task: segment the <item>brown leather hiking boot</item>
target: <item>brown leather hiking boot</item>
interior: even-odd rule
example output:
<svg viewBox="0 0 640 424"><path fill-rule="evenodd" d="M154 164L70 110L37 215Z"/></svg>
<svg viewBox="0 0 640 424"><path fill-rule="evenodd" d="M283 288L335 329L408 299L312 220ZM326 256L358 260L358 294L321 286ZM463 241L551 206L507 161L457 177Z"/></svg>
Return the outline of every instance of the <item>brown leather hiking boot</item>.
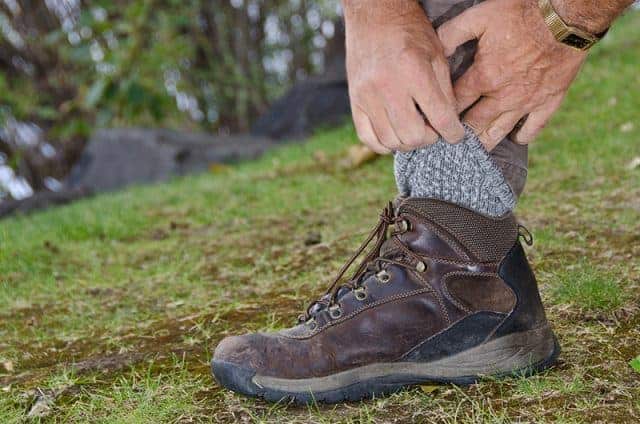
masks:
<svg viewBox="0 0 640 424"><path fill-rule="evenodd" d="M237 392L274 401L291 398L298 402L355 400L396 391L406 386L430 381L462 384L471 383L482 377L532 373L553 365L559 352L558 343L546 319L535 279L518 239L519 228L512 214L498 219L486 217L464 208L437 200L410 198L401 202L395 211L392 205L385 209L377 226L356 256L375 238L377 242L348 283L339 285L340 278L355 257L341 271L329 291L310 307L295 327L274 333L259 333L225 338L217 347L212 362L212 373L221 385Z"/></svg>

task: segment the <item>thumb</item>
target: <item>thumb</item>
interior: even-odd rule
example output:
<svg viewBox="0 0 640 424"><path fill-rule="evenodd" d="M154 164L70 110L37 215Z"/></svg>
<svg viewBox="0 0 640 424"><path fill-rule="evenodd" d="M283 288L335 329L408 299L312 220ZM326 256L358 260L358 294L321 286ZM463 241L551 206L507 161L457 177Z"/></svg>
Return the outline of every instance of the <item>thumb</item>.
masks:
<svg viewBox="0 0 640 424"><path fill-rule="evenodd" d="M484 32L485 25L482 16L483 4L472 7L461 14L443 24L436 30L443 47L445 56L449 57L454 54L457 47L473 39L479 39Z"/></svg>

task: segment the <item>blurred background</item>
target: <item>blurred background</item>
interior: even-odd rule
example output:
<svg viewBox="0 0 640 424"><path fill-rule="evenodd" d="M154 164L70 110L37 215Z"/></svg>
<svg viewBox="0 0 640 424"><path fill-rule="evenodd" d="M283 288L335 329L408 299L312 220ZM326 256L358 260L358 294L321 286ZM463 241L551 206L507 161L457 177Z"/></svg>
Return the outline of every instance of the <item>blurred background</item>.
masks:
<svg viewBox="0 0 640 424"><path fill-rule="evenodd" d="M276 142L304 137L315 127L342 122L349 112L344 69L344 36L338 0L222 0L218 1L138 0L131 1L31 0L0 0L0 215L75 199L92 192L116 189L127 184L162 180L171 175L193 172L214 164L256 156Z"/></svg>
<svg viewBox="0 0 640 424"><path fill-rule="evenodd" d="M282 141L301 140L317 128L343 123L350 115L344 63L344 37L339 0L228 0L208 1L148 0L118 1L46 0L0 0L0 217L68 202L93 193L117 189L131 184L164 181L172 176L201 171L219 164L253 158Z"/></svg>

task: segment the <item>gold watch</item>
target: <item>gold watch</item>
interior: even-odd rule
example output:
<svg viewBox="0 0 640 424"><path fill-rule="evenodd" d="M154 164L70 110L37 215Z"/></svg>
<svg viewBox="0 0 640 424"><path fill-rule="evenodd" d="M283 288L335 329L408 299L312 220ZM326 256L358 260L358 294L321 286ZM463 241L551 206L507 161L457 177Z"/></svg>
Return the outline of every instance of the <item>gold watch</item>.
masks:
<svg viewBox="0 0 640 424"><path fill-rule="evenodd" d="M562 18L556 12L550 0L539 0L538 4L544 18L546 24L549 28L556 39L561 42L575 49L585 51L591 48L597 42L605 36L607 31L594 35L575 27L566 24Z"/></svg>

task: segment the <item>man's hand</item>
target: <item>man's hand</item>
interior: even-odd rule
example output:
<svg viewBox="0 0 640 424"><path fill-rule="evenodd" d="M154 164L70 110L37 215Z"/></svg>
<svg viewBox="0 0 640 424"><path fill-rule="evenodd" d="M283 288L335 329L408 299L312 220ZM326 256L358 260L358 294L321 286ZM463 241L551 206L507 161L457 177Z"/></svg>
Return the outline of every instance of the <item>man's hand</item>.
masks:
<svg viewBox="0 0 640 424"><path fill-rule="evenodd" d="M458 113L471 107L463 118L477 133L487 149L491 150L526 117L523 125L514 135L515 142L528 145L542 129L560 105L586 57L586 53L576 50L557 41L545 23L536 0L487 0L442 25L437 31L447 56L453 54L457 47L473 38L479 41L473 65L455 84L454 89L458 104Z"/></svg>
<svg viewBox="0 0 640 424"><path fill-rule="evenodd" d="M464 137L464 129L459 119L448 67L440 42L424 12L416 0L343 0L346 26L347 66L349 89L353 118L359 138L377 153L387 153L394 150L408 151L435 142L439 134L449 142L456 143Z"/></svg>

